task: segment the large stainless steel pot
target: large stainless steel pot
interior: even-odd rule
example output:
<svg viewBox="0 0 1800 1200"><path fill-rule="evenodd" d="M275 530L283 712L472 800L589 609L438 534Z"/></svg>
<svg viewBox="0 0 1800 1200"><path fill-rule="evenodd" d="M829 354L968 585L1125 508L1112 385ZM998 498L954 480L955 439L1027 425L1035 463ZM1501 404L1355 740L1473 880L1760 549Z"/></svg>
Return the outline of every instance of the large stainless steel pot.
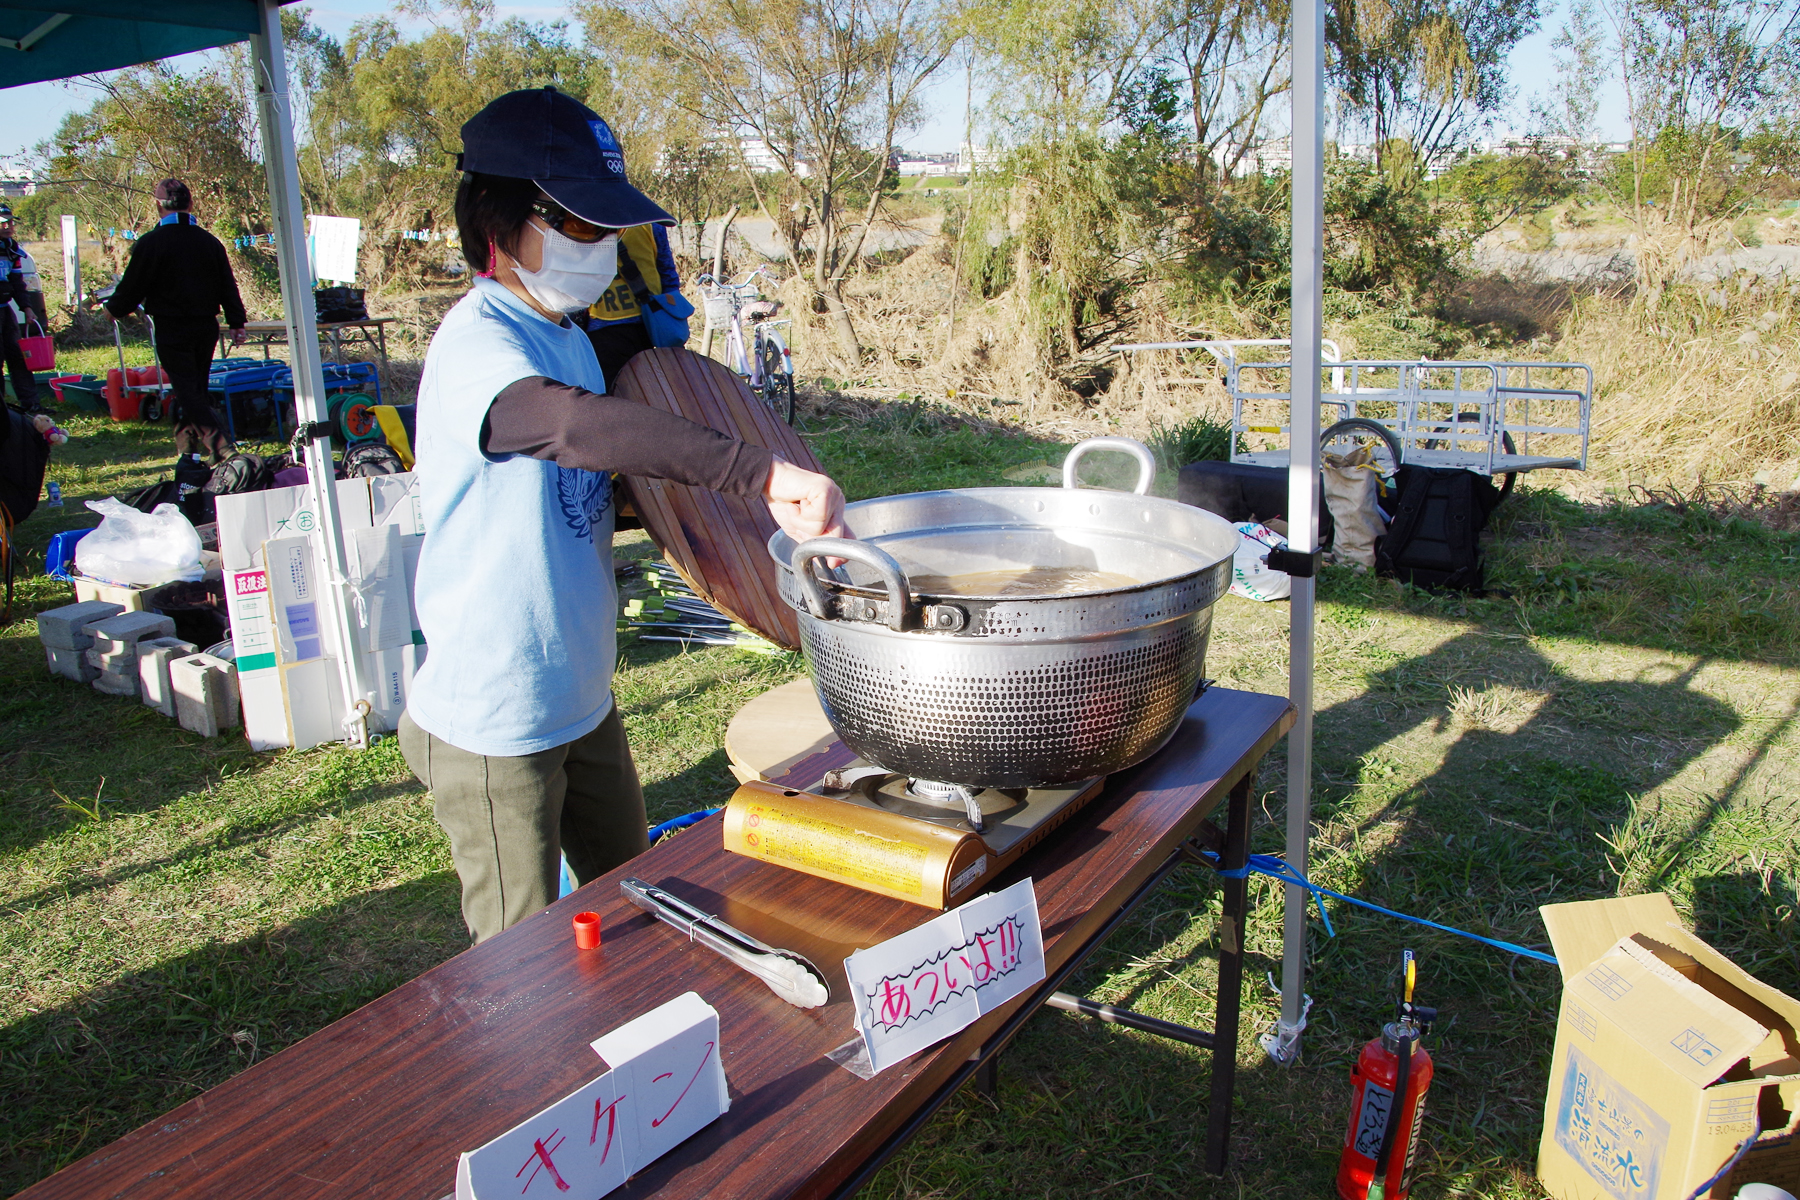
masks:
<svg viewBox="0 0 1800 1200"><path fill-rule="evenodd" d="M909 777L970 786L1013 788L1067 783L1121 770L1150 756L1170 738L1197 689L1210 632L1212 606L1227 589L1239 536L1226 521L1201 509L1144 495L1154 475L1154 460L1141 442L1101 437L1076 445L1065 459L1063 488L1019 487L939 491L866 500L847 506L846 521L858 540L818 537L798 546L782 532L769 540L784 600L798 612L801 639L824 712L846 745L872 762ZM1129 588L1039 597L918 594L908 573L941 575L1029 567L1092 568L1144 581ZM1124 450L1139 458L1140 476L1135 493L1076 489L1075 464L1085 453L1100 448ZM821 558L847 559L838 571L826 573Z"/></svg>

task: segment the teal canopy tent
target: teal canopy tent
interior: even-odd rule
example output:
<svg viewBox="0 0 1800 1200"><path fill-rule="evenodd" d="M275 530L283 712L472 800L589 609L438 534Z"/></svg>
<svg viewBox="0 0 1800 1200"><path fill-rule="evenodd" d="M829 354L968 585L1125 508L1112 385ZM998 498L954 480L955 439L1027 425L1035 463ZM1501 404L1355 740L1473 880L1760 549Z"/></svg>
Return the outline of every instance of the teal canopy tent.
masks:
<svg viewBox="0 0 1800 1200"><path fill-rule="evenodd" d="M259 33L261 16L257 0L85 0L40 6L27 7L0 3L0 88L104 71L242 41Z"/></svg>
<svg viewBox="0 0 1800 1200"><path fill-rule="evenodd" d="M348 593L346 556L333 474L327 408L312 297L280 21L281 0L49 0L26 6L0 0L0 88L105 71L247 40L252 43L259 122L298 411L320 433L307 441L305 456L322 538L320 553L330 584L325 590L327 616L338 635L337 669L342 690L346 741L366 745L370 695L361 683Z"/></svg>

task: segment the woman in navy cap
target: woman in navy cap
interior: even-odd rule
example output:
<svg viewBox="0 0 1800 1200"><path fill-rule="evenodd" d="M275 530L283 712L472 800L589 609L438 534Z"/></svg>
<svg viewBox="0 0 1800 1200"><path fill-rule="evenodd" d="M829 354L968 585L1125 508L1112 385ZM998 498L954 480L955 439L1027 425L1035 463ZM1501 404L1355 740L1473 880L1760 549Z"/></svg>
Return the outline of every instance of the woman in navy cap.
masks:
<svg viewBox="0 0 1800 1200"><path fill-rule="evenodd" d="M647 849L646 812L612 691L617 600L609 550L615 516L609 472L657 477L766 500L779 525L797 539L842 532L842 493L831 480L677 416L609 396L586 331L576 319L613 281L619 228L674 220L627 182L620 148L605 120L565 94L546 88L502 95L463 126L462 180L454 203L464 257L477 271L473 289L446 315L427 352L419 393L416 442L426 532L416 574L415 602L429 654L413 685L398 736L409 767L434 793L434 812L450 837L466 922L478 942L538 910L557 896L559 849L583 883Z"/></svg>

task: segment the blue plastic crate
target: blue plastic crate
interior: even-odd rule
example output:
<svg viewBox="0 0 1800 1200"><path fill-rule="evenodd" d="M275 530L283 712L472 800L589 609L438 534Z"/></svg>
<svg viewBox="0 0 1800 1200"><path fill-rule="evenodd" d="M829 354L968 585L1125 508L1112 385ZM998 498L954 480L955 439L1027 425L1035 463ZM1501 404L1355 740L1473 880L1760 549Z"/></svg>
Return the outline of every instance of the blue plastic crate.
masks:
<svg viewBox="0 0 1800 1200"><path fill-rule="evenodd" d="M72 571L77 543L93 529L74 529L60 532L51 537L45 551L46 575L65 581L72 581Z"/></svg>

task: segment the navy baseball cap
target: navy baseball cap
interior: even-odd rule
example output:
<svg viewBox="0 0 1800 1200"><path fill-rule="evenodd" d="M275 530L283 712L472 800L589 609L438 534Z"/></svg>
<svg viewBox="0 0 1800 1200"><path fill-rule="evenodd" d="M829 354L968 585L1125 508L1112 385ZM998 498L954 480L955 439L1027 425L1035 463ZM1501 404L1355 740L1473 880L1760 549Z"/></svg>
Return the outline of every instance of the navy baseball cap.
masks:
<svg viewBox="0 0 1800 1200"><path fill-rule="evenodd" d="M552 87L510 92L496 99L462 125L463 150L460 167L466 171L532 180L559 205L581 219L602 227L621 228L653 223L674 225L674 217L627 182L622 150L609 125L585 105Z"/></svg>

